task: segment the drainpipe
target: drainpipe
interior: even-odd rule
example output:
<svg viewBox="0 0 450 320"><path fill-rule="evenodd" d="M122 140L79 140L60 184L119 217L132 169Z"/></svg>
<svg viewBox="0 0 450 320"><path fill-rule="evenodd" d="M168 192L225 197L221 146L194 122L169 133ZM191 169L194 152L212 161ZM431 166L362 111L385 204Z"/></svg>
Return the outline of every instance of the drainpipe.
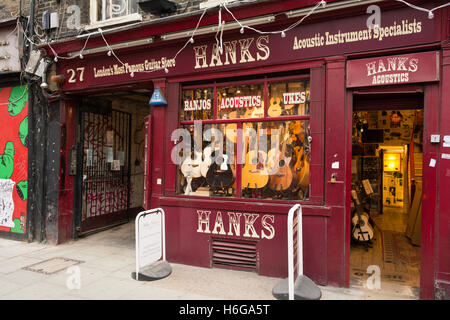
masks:
<svg viewBox="0 0 450 320"><path fill-rule="evenodd" d="M36 220L35 215L36 210L34 201L35 197L35 192L36 180L33 176L34 168L33 164L35 156L35 144L34 140L35 124L35 119L33 110L34 102L34 97L31 83L28 79L27 84L29 90L28 95L28 114L29 130L28 134L29 138L28 153L28 180L32 180L28 184L28 195L29 193L27 204L27 226L28 242L32 242L34 239L35 226L34 224ZM35 14L34 10L35 4L35 0L30 0L30 20L28 26L28 30L23 30L24 34L28 31L30 40L32 39L34 34L34 20ZM33 45L29 42L28 51L24 55L28 60L33 47ZM22 1L20 1L20 8L22 4ZM28 41L25 38L24 41Z"/></svg>

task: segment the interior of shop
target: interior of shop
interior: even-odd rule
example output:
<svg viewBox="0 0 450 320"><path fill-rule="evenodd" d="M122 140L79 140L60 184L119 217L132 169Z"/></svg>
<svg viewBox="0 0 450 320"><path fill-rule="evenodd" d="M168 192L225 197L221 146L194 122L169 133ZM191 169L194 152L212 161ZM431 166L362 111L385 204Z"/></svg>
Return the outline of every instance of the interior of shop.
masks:
<svg viewBox="0 0 450 320"><path fill-rule="evenodd" d="M424 120L423 109L397 109L386 107L368 111L358 109L353 111L352 145L352 193L350 269L350 285L367 287L367 280L374 271L374 266L380 267L381 285L389 283L416 288L420 288L420 257L422 178L422 161L423 127Z"/></svg>

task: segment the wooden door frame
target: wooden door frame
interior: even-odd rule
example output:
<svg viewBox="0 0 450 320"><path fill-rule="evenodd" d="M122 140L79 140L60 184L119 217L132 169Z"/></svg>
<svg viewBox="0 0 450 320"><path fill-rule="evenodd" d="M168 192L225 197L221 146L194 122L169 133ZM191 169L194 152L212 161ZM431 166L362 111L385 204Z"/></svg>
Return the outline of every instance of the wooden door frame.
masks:
<svg viewBox="0 0 450 320"><path fill-rule="evenodd" d="M411 88L420 89L423 93L424 105L423 160L423 176L428 178L423 180L422 203L421 236L420 290L420 299L434 299L435 260L435 233L437 193L437 179L438 171L434 168L426 165L432 159L437 159L439 145L434 145L430 143L428 138L432 133L439 132L439 118L440 110L439 97L439 83L433 84L425 84L421 86L401 86L381 88L367 88L367 92L372 91L378 94L411 92ZM345 259L345 287L350 287L350 233L351 227L350 213L351 199L350 195L351 189L352 134L352 120L354 105L354 95L359 90L347 90L347 106L346 111L347 131L346 194L346 208Z"/></svg>

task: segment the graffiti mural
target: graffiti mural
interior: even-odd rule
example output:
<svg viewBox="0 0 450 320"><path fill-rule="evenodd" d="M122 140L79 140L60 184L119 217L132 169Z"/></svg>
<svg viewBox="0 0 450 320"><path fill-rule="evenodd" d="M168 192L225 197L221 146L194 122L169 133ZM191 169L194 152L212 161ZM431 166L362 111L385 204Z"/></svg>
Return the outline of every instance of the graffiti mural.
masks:
<svg viewBox="0 0 450 320"><path fill-rule="evenodd" d="M17 87L0 88L0 117L1 121L0 132L0 231L4 231L24 234L26 230L28 187L28 112L28 91L26 86L15 86Z"/></svg>

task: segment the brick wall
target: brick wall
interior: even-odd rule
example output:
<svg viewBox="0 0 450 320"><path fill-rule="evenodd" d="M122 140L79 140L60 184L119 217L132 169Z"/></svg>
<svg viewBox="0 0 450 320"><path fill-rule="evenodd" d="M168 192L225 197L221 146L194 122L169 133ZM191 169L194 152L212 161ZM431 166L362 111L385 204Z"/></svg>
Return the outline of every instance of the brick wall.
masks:
<svg viewBox="0 0 450 320"><path fill-rule="evenodd" d="M48 10L51 12L59 12L60 27L50 33L50 39L61 39L77 35L86 30L86 27L90 25L90 0L85 0L81 1L77 0L47 0L49 1L40 0L36 6L36 14L35 12L37 26L36 30L41 38L46 37L41 28L42 20L42 15L44 11ZM180 5L176 14L194 11L199 9L199 4L204 1L200 0L170 0ZM81 29L69 29L67 22L74 15L67 12L68 7L73 5L77 5L80 9L80 17ZM154 19L159 17L146 13L140 10L139 12L142 16L144 21ZM9 1L1 0L4 2L13 3L18 1L16 0L7 0ZM111 25L112 28L119 25ZM30 0L22 0L26 2ZM107 26L102 28L107 29Z"/></svg>
<svg viewBox="0 0 450 320"><path fill-rule="evenodd" d="M29 14L29 0L1 0L0 3L0 22L10 20L17 17L19 14L20 2L21 4L22 15L28 16Z"/></svg>

